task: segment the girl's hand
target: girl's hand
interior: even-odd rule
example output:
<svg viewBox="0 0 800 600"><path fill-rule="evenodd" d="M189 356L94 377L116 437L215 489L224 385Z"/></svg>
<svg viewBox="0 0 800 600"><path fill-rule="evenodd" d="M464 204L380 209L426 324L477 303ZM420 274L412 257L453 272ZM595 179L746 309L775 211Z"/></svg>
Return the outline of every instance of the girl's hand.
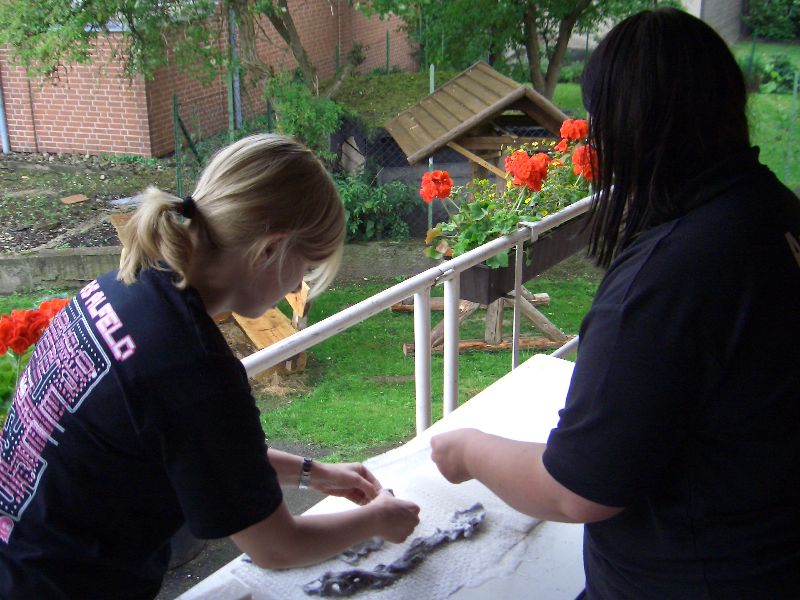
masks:
<svg viewBox="0 0 800 600"><path fill-rule="evenodd" d="M331 464L319 463L315 461L312 467L310 483L310 487L323 494L343 497L359 505L364 505L376 498L382 487L375 477L362 463L349 463Z"/></svg>
<svg viewBox="0 0 800 600"><path fill-rule="evenodd" d="M375 511L378 529L377 535L393 543L401 543L410 535L419 523L419 517L420 507L411 501L395 498L390 490L382 490L380 494L370 503L366 509Z"/></svg>
<svg viewBox="0 0 800 600"><path fill-rule="evenodd" d="M431 449L431 458L445 478L452 483L460 483L473 478L466 464L466 454L469 447L481 434L480 430L464 428L444 433L432 437L430 441Z"/></svg>

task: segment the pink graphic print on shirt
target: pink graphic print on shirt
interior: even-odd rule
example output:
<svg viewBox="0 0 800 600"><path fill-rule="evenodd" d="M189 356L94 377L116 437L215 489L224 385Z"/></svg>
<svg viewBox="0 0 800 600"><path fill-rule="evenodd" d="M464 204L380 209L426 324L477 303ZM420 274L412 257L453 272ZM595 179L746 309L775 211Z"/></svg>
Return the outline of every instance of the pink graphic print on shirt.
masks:
<svg viewBox="0 0 800 600"><path fill-rule="evenodd" d="M14 527L35 494L39 481L48 466L42 455L47 443L58 445L55 435L65 430L59 423L65 411L75 412L87 396L109 370L110 360L75 300L57 315L38 343L19 382L14 401L0 439L0 540L7 543ZM89 315L95 322L106 326L99 329L107 343L112 333L122 325L108 302L102 308L98 306L95 281L81 291L81 297L95 299L95 305L88 308ZM126 360L135 350L135 344L126 335L124 343L110 346L116 360Z"/></svg>

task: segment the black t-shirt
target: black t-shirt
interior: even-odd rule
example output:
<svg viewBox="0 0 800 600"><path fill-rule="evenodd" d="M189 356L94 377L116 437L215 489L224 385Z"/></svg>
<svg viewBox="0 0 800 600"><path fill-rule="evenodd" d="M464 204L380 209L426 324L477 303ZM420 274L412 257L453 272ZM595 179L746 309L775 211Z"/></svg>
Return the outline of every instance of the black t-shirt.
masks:
<svg viewBox="0 0 800 600"><path fill-rule="evenodd" d="M606 274L581 329L579 355L559 425L551 432L543 463L555 479L580 496L605 505L627 507L619 516L585 526L584 555L589 598L797 598L800 592L800 346L800 202L752 154L707 172L690 186L698 202L686 215L646 230L622 252Z"/></svg>
<svg viewBox="0 0 800 600"><path fill-rule="evenodd" d="M54 320L41 339L22 378L0 442L0 598L152 598L158 591L169 560L169 539L185 521L198 538L225 537L268 517L283 500L277 478L266 457L266 447L258 413L244 372L194 290L178 291L169 272L146 269L135 284L126 287L110 273L87 285Z"/></svg>

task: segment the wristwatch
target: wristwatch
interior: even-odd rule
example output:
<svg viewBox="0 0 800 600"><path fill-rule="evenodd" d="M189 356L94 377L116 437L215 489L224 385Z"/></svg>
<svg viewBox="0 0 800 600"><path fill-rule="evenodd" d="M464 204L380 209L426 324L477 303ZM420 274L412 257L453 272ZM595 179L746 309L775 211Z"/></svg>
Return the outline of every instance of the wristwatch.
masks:
<svg viewBox="0 0 800 600"><path fill-rule="evenodd" d="M311 476L311 468L313 461L310 457L305 457L304 456L299 479L298 489L308 489L310 484Z"/></svg>

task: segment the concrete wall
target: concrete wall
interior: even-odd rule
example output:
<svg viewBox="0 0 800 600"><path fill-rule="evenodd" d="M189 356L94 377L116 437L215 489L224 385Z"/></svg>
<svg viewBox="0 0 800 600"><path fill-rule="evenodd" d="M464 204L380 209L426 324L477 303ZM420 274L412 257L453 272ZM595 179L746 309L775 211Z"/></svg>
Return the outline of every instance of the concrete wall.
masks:
<svg viewBox="0 0 800 600"><path fill-rule="evenodd" d="M100 247L42 251L34 254L0 255L0 295L46 288L60 289L65 288L76 289L100 275L117 268L122 247ZM422 243L418 240L403 242L375 242L346 244L341 268L334 283L354 283L368 280L391 280L398 277L408 277L435 266L436 262L424 256Z"/></svg>
<svg viewBox="0 0 800 600"><path fill-rule="evenodd" d="M701 7L700 17L717 31L729 45L735 42L740 38L742 31L742 13L744 9L744 0L703 0Z"/></svg>

